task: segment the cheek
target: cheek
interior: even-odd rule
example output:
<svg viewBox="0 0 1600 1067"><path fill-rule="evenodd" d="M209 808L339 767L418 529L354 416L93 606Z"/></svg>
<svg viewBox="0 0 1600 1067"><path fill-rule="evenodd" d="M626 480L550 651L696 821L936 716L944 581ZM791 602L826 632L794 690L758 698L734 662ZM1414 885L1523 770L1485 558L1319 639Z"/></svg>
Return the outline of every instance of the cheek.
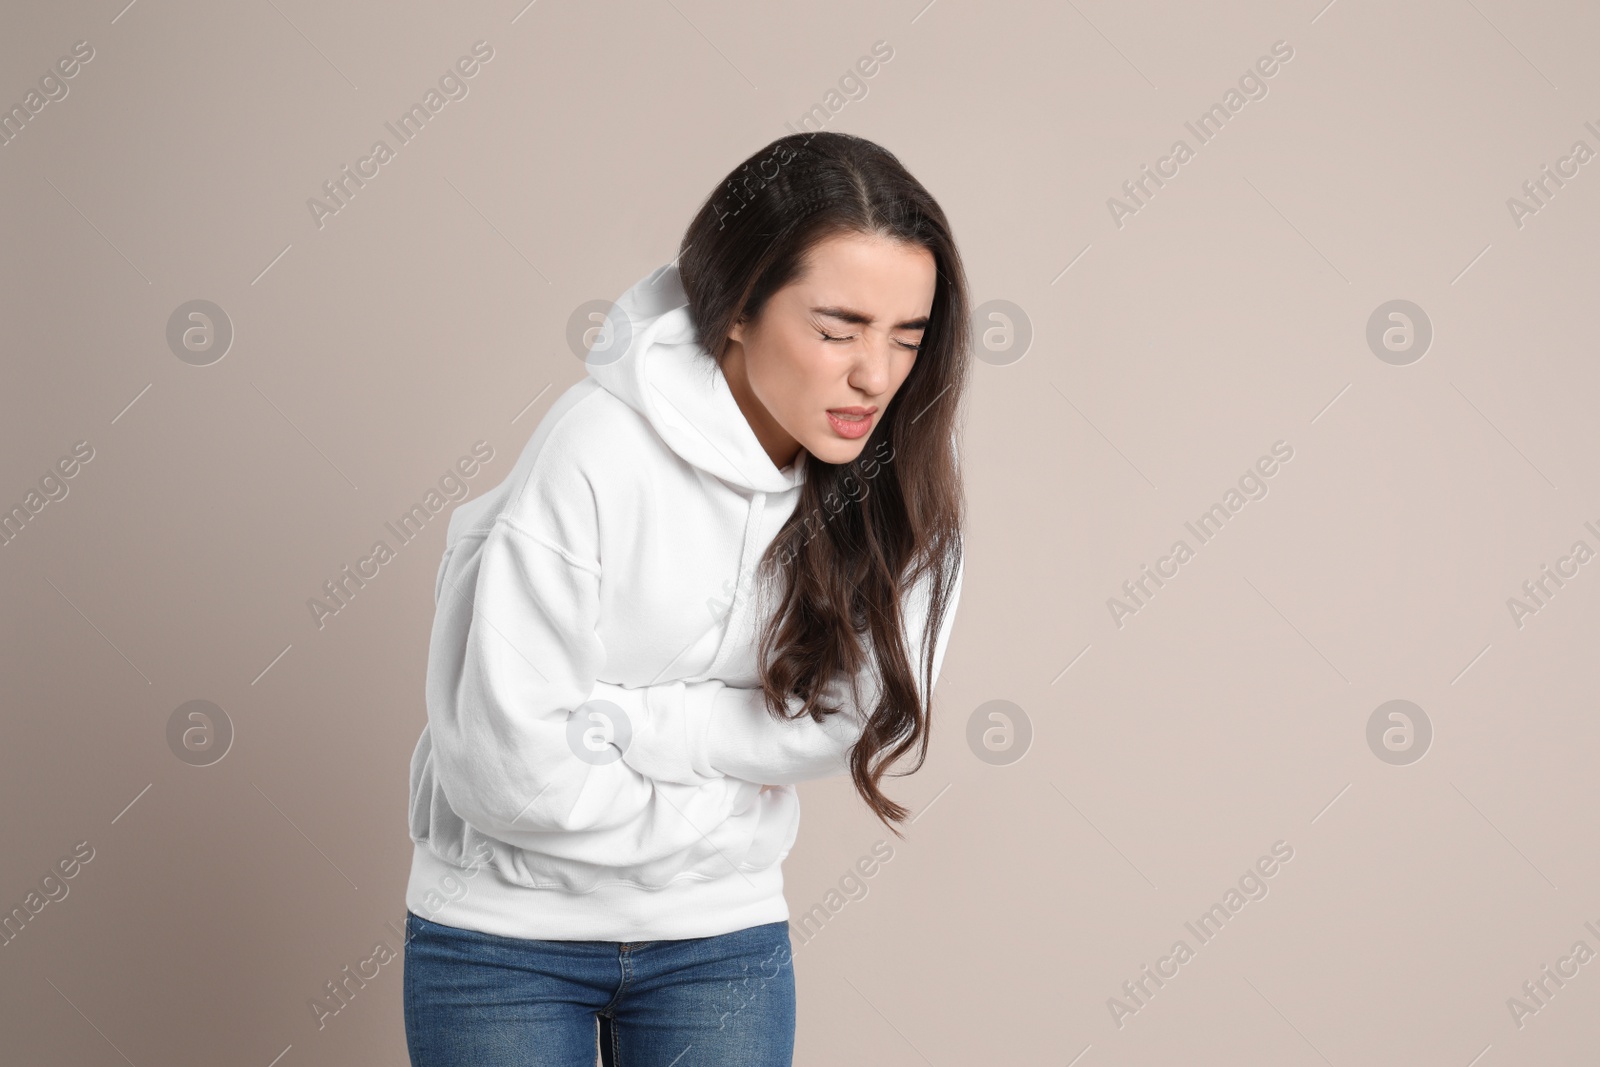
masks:
<svg viewBox="0 0 1600 1067"><path fill-rule="evenodd" d="M802 343L769 348L759 368L751 371L752 386L770 411L781 421L803 417L820 403L819 397L825 392L824 383L827 373L827 358L832 353L820 353Z"/></svg>
<svg viewBox="0 0 1600 1067"><path fill-rule="evenodd" d="M916 354L910 354L905 357L901 357L896 363L896 377L893 383L892 393L897 394L908 378L915 365Z"/></svg>

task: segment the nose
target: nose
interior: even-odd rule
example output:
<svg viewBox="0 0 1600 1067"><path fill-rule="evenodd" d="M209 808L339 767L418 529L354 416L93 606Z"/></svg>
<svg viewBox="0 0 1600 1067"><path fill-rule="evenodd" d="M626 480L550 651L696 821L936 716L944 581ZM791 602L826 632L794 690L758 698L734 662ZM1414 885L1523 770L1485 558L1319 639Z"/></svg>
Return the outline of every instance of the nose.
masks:
<svg viewBox="0 0 1600 1067"><path fill-rule="evenodd" d="M895 342L885 333L865 332L861 343L856 346L856 359L849 376L850 385L869 396L881 396L888 388L891 378L891 345Z"/></svg>

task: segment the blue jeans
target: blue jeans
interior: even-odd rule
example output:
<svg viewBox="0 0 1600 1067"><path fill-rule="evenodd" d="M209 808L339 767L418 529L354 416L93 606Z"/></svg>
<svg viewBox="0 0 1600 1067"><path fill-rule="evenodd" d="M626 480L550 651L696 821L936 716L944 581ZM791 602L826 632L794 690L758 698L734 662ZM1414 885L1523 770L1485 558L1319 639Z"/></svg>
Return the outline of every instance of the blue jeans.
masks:
<svg viewBox="0 0 1600 1067"><path fill-rule="evenodd" d="M604 1067L791 1067L795 1030L795 985L787 921L774 922L716 936L630 942L521 939L455 928L407 912L403 979L406 1034L412 1067L595 1067L597 1060Z"/></svg>

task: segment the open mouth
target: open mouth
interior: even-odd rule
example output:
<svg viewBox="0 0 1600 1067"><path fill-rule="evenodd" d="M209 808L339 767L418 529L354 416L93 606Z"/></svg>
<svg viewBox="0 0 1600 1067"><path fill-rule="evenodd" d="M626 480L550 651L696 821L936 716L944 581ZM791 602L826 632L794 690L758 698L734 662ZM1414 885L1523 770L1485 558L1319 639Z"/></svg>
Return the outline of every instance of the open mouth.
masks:
<svg viewBox="0 0 1600 1067"><path fill-rule="evenodd" d="M839 409L827 411L830 423L837 434L848 439L860 438L869 432L872 426L875 409Z"/></svg>

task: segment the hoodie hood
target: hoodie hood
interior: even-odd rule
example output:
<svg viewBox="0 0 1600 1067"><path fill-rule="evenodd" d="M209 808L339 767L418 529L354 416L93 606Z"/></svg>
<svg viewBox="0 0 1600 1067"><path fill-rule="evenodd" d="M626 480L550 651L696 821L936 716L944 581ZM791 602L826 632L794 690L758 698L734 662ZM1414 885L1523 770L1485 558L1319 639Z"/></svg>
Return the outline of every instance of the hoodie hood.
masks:
<svg viewBox="0 0 1600 1067"><path fill-rule="evenodd" d="M778 494L803 482L806 451L802 447L789 469L775 467L735 400L720 367L701 343L690 318L687 299L675 260L657 269L625 291L606 316L613 343L591 349L586 358L587 372L599 385L640 413L675 454L695 467L744 490Z"/></svg>

